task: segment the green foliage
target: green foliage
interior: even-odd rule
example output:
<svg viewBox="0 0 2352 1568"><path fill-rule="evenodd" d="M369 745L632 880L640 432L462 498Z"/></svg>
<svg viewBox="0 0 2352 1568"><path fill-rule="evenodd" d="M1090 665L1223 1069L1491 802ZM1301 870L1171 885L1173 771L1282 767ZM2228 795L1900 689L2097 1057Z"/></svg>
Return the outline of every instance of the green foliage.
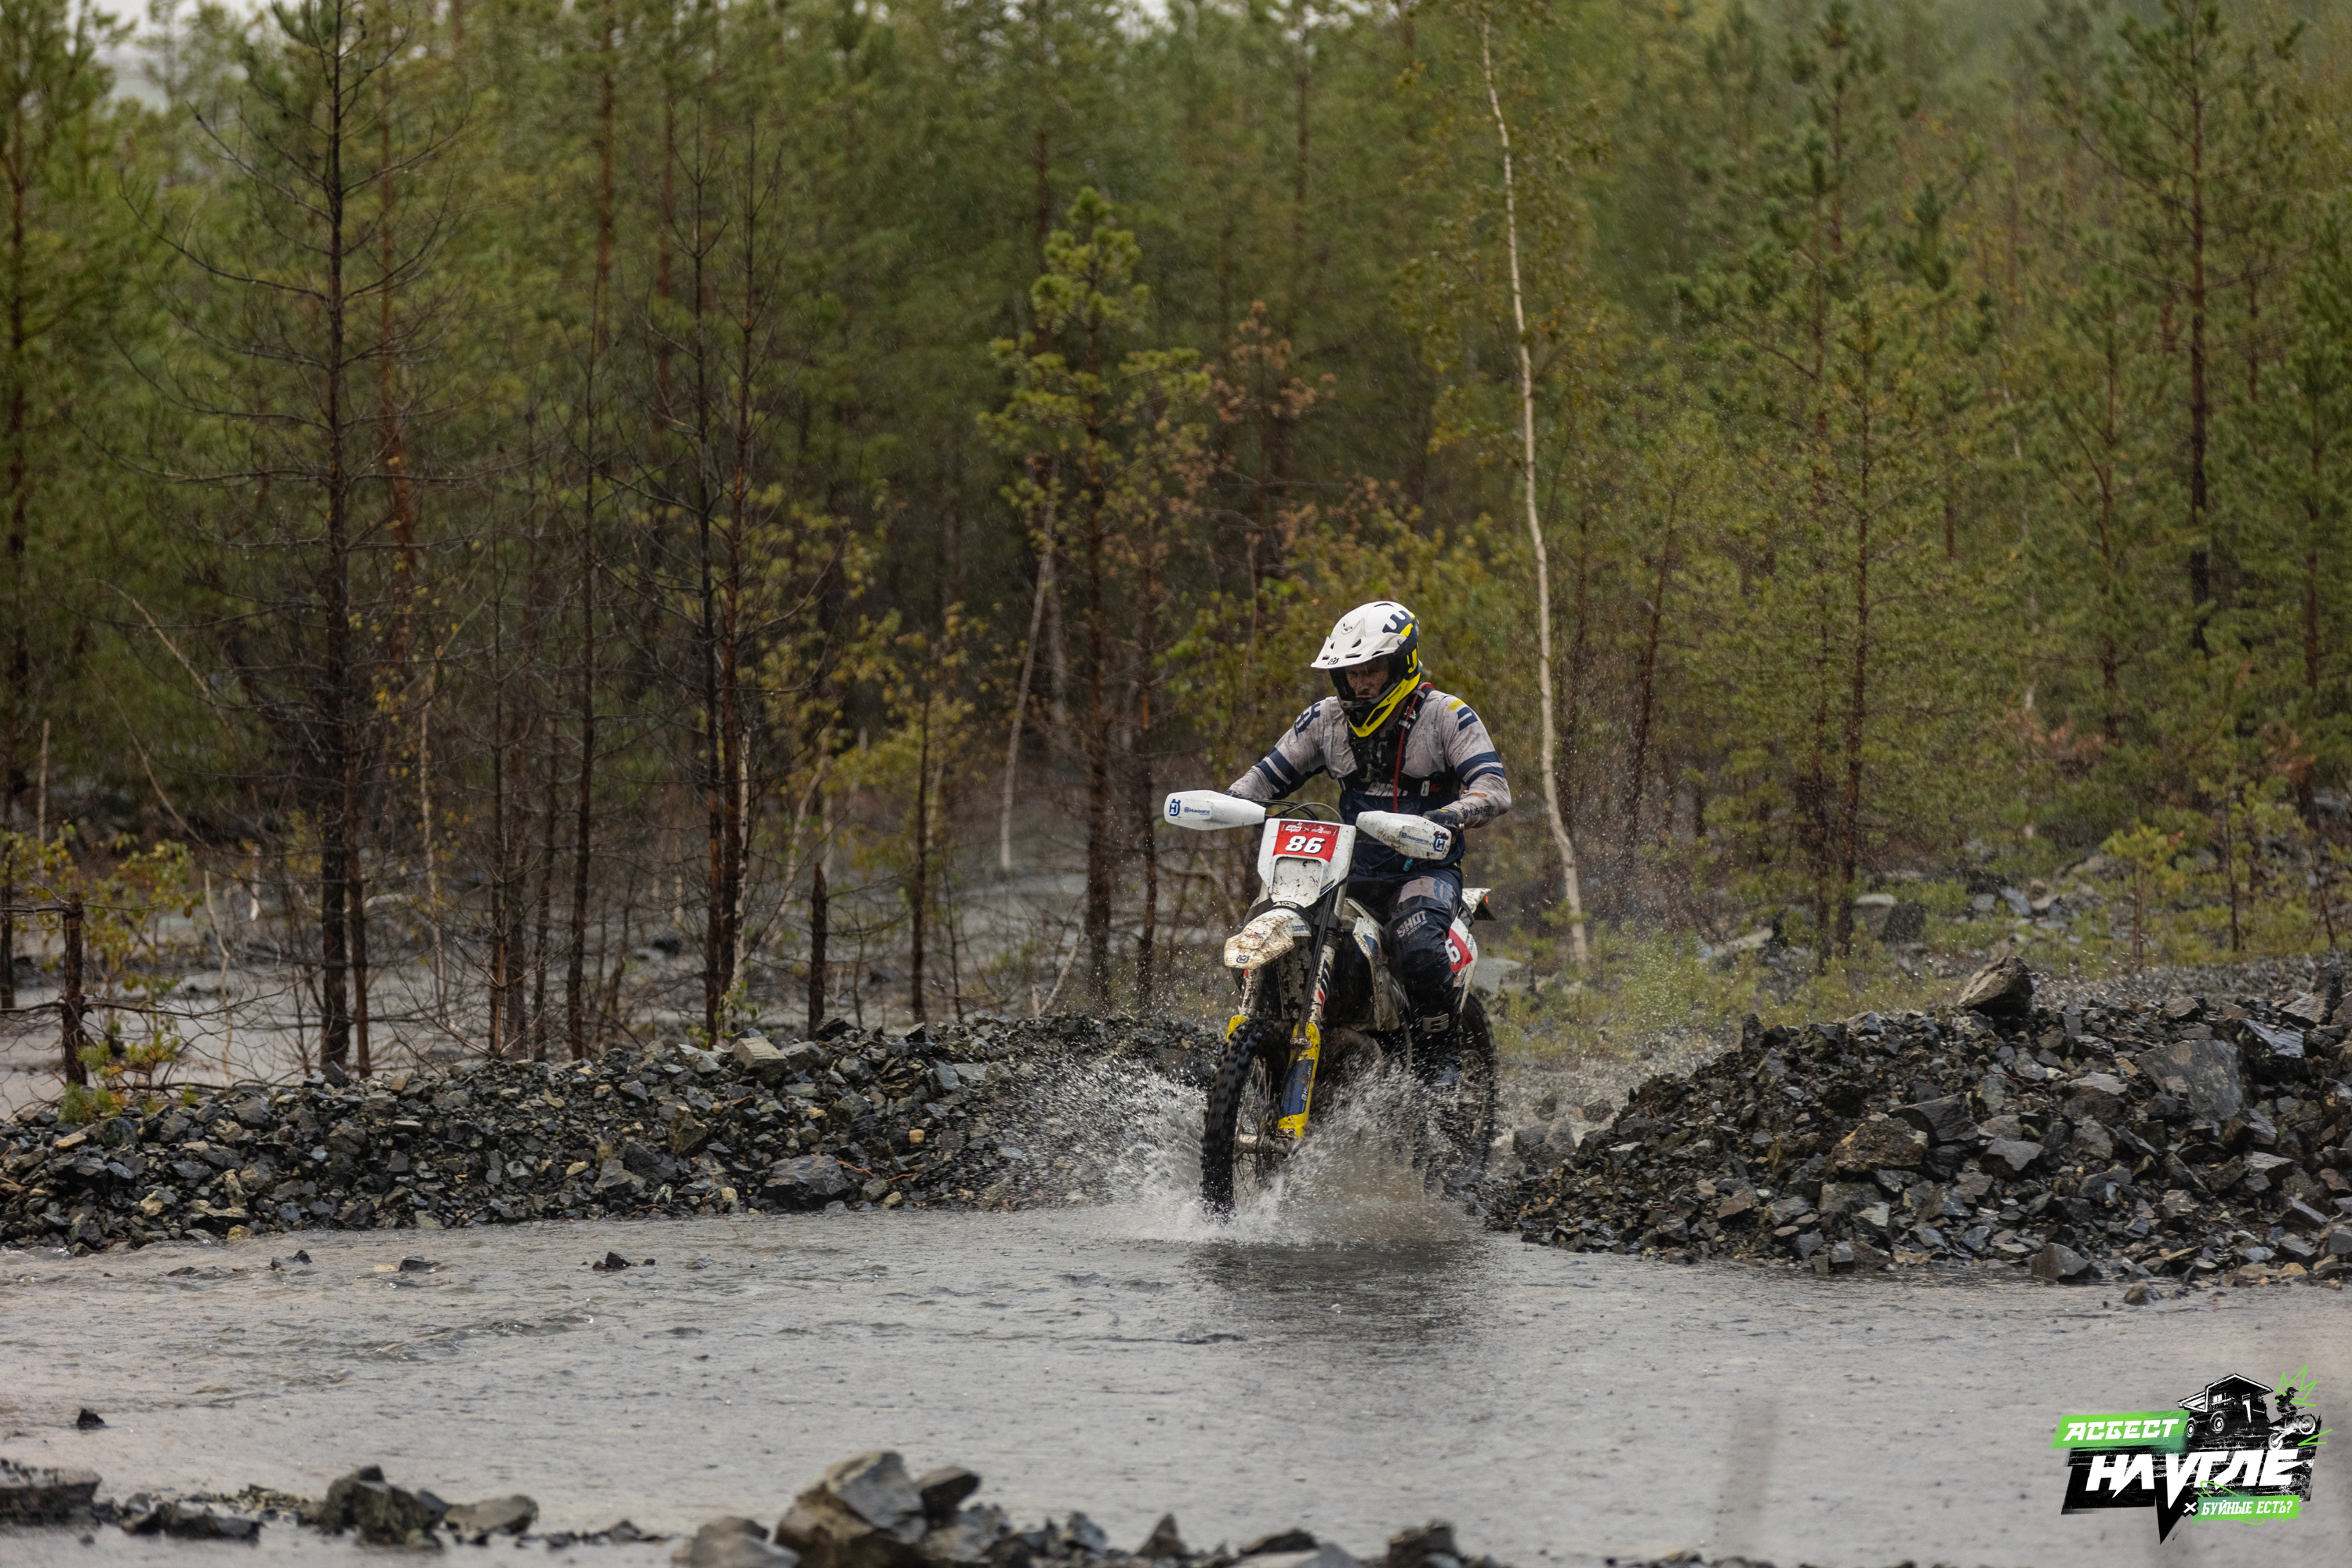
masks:
<svg viewBox="0 0 2352 1568"><path fill-rule="evenodd" d="M204 867L268 891L284 951L316 975L354 868L386 961L509 988L523 952L589 1016L655 908L742 955L710 966L708 1018L759 1006L760 964L808 957L802 889L830 847L861 888L860 942L950 931L978 889L972 818L1001 792L1087 837L1090 934L1143 941L1154 789L1233 779L1321 688L1303 665L1338 612L1379 594L1421 612L1433 673L1488 718L1524 805L1475 850L1531 931L1558 926L1537 765L1538 647L1552 645L1561 809L1582 855L1600 976L1662 1000L1688 985L1731 1006L1759 984L1681 955L1774 921L1810 947L1822 993L1909 984L1852 920L1855 894L1913 871L1938 946L1975 946L1956 863L2055 874L2101 845L2127 873L2134 961L2332 942L2352 758L2352 213L2344 182L2352 22L2191 1L1984 5L1855 0L1675 6L992 4L683 8L484 4L450 10L307 0L255 12L165 7L134 37L56 0L0 16L0 171L23 198L23 239L0 237L0 827L76 822L75 862L134 909L170 910ZM1172 846L1165 932L1249 896L1232 855ZM168 957L149 915L90 939L115 994L158 1005ZM1553 625L1537 626L1521 479L1519 351L1528 352ZM1525 332L1509 288L1497 110L1510 126Z"/></svg>

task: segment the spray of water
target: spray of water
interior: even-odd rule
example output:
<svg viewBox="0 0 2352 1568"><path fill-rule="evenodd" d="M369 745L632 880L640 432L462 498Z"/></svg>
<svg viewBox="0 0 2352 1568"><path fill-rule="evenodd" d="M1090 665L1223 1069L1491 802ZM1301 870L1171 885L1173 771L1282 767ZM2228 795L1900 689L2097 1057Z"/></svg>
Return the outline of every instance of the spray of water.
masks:
<svg viewBox="0 0 2352 1568"><path fill-rule="evenodd" d="M1017 1119L1033 1154L1069 1160L1067 1191L1097 1202L1108 1226L1139 1239L1288 1246L1421 1246L1475 1234L1477 1226L1413 1162L1414 1131L1430 1130L1430 1108L1406 1075L1391 1071L1369 1074L1318 1104L1310 1133L1265 1189L1245 1196L1231 1219L1212 1218L1200 1205L1200 1162L1205 1092L1154 1071L1105 1065L1076 1067L1038 1079L1024 1097Z"/></svg>

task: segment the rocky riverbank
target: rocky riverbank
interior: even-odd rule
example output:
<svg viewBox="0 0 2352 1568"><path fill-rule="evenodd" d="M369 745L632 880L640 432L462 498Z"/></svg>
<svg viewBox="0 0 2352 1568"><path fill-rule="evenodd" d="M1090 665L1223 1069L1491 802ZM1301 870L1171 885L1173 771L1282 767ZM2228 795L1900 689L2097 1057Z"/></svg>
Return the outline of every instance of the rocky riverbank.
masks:
<svg viewBox="0 0 2352 1568"><path fill-rule="evenodd" d="M1654 1078L1571 1150L1551 1150L1537 1128L1518 1133L1522 1154L1538 1171L1496 1202L1496 1219L1535 1243L1665 1258L1780 1259L1826 1274L1942 1263L2018 1269L2052 1281L2125 1280L2132 1300L2166 1282L2336 1281L2352 1267L2352 1051L2345 1045L2352 1014L2338 981L2288 996L2173 996L2156 1002L2037 1005L2034 976L2013 960L1981 971L1948 1009L1762 1029L1750 1021L1738 1047L1685 1074Z"/></svg>
<svg viewBox="0 0 2352 1568"><path fill-rule="evenodd" d="M683 1047L646 1053L620 1050L581 1063L483 1062L453 1073L394 1072L356 1082L334 1071L295 1086L242 1085L208 1096L173 1099L84 1128L59 1123L53 1110L33 1110L0 1131L0 1244L97 1249L111 1244L315 1228L440 1227L551 1218L648 1216L866 1206L995 1206L1089 1191L1102 1173L1048 1134L1031 1091L1067 1069L1099 1065L1197 1079L1215 1042L1211 1030L1181 1022L1058 1017L942 1027L893 1037L835 1024L803 1042L748 1035L719 1055Z"/></svg>
<svg viewBox="0 0 2352 1568"><path fill-rule="evenodd" d="M1169 1515L1133 1550L1118 1548L1085 1514L1074 1512L1023 1529L993 1504L971 1502L982 1477L956 1466L911 1476L898 1453L879 1451L845 1458L798 1495L772 1527L750 1515L719 1517L673 1539L625 1520L593 1530L542 1530L536 1501L521 1494L454 1505L428 1489L392 1482L373 1465L338 1479L316 1500L251 1488L236 1494L97 1496L102 1479L91 1471L27 1468L0 1458L0 1525L120 1528L128 1533L203 1541L254 1541L265 1528L352 1534L366 1545L431 1550L507 1540L552 1549L675 1541L669 1561L685 1568L1366 1568L1346 1549L1294 1526L1235 1546L1190 1547ZM1457 1545L1451 1525L1435 1521L1391 1537L1380 1568L1503 1568L1492 1556L1471 1557Z"/></svg>

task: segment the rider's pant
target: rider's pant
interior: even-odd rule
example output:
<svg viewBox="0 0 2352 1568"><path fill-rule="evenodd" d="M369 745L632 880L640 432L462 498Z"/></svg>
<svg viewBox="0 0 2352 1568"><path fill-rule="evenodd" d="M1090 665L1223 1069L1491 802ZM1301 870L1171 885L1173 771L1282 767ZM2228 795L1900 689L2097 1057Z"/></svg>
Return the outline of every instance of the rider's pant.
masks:
<svg viewBox="0 0 2352 1568"><path fill-rule="evenodd" d="M1439 868L1413 874L1400 881L1350 880L1349 893L1383 922L1383 942L1392 971L1405 993L1409 1014L1416 1025L1443 1016L1449 1021L1453 1011L1452 969L1444 941L1459 906L1462 880L1458 868Z"/></svg>

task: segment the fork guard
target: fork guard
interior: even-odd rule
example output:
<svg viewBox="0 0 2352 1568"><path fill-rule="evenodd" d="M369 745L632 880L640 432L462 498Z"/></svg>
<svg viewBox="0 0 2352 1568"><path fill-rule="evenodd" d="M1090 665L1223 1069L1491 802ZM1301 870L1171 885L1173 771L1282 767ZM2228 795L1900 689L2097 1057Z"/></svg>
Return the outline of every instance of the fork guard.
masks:
<svg viewBox="0 0 2352 1568"><path fill-rule="evenodd" d="M1291 952L1312 934L1309 924L1297 910L1286 908L1276 908L1259 914L1226 941L1222 958L1225 967L1244 971L1256 970Z"/></svg>

